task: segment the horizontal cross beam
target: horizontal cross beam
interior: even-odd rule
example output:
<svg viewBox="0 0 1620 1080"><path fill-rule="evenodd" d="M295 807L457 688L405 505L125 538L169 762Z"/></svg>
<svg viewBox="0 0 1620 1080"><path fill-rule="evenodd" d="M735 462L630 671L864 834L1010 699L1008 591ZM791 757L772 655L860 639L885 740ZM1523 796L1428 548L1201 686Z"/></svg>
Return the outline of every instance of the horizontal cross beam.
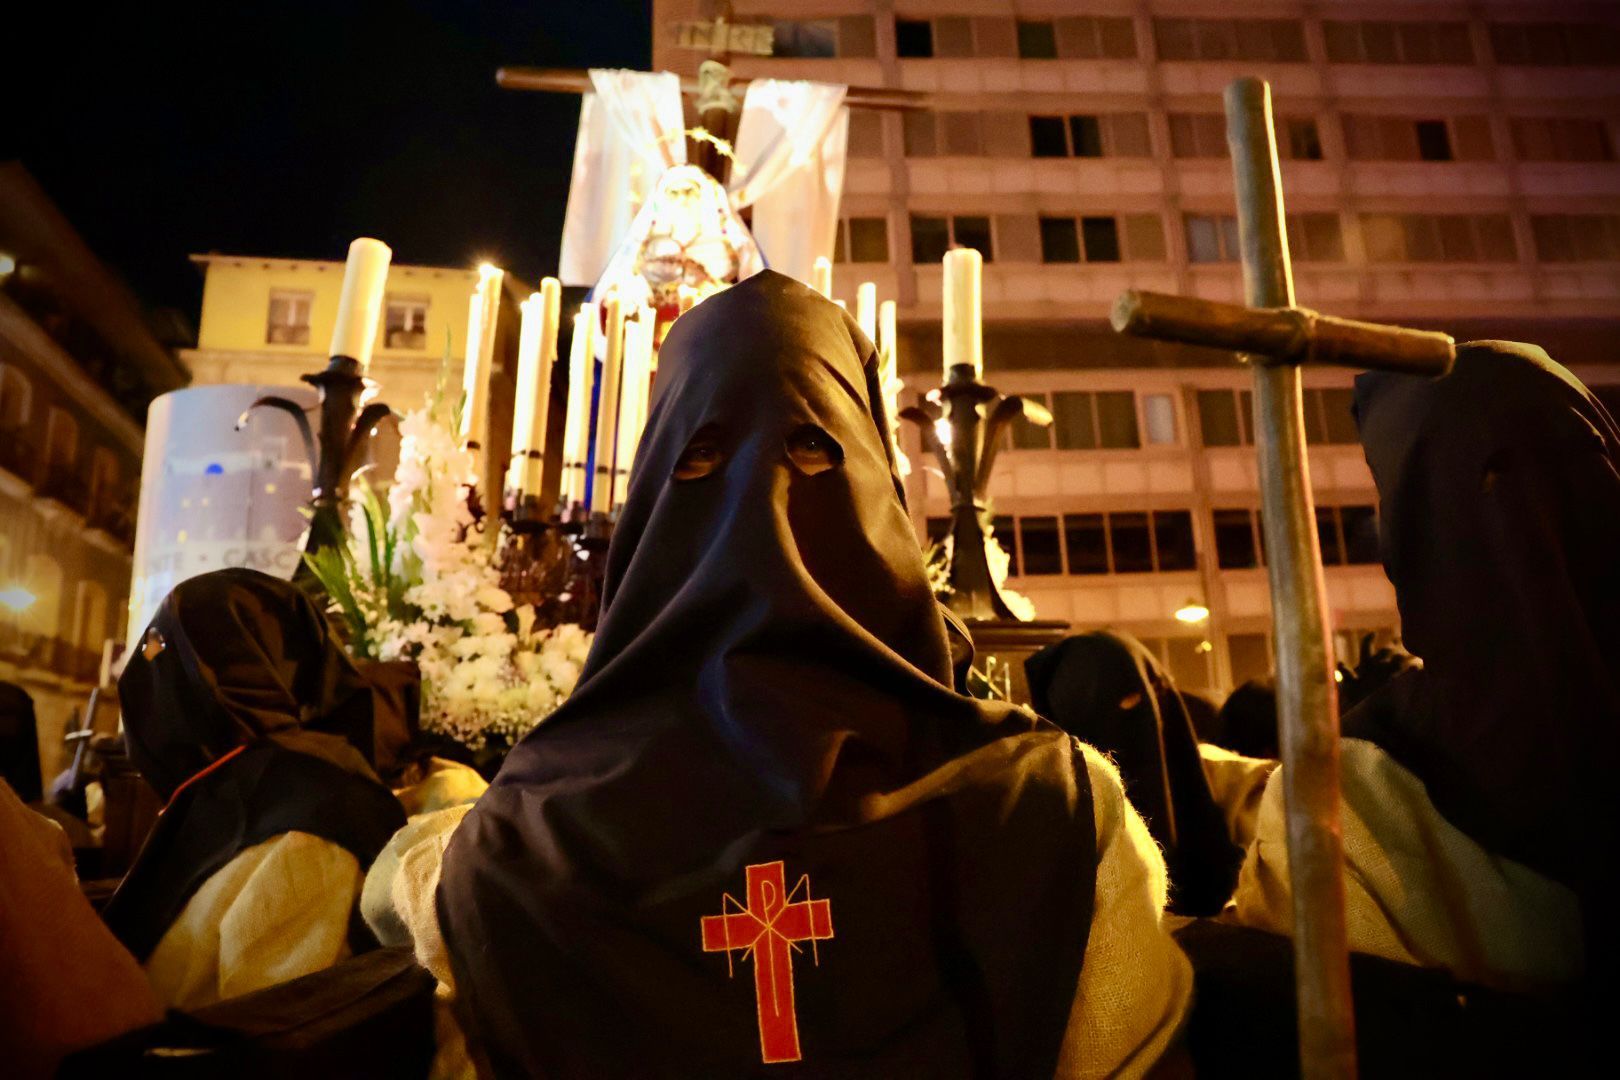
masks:
<svg viewBox="0 0 1620 1080"><path fill-rule="evenodd" d="M1258 308L1153 292L1130 290L1118 297L1110 319L1115 330L1137 336L1228 350L1257 356L1262 362L1294 364L1316 363L1435 376L1446 374L1455 358L1455 340L1447 334L1326 316L1303 308Z"/></svg>
<svg viewBox="0 0 1620 1080"><path fill-rule="evenodd" d="M592 87L588 71L576 69L502 67L496 71L496 83L504 89L579 94L590 92ZM849 107L895 111L914 111L930 108L934 104L931 95L919 92L885 88L850 86L846 91L845 102ZM683 78L681 82L682 92L694 95L698 93L699 85L697 79ZM736 78L733 85L744 86L749 80Z"/></svg>

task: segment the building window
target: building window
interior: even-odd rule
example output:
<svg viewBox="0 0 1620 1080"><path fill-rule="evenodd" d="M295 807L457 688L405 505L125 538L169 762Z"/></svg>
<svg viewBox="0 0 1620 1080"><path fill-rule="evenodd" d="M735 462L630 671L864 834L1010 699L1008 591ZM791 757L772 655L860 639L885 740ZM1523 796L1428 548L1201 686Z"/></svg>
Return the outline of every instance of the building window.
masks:
<svg viewBox="0 0 1620 1080"><path fill-rule="evenodd" d="M1150 512L1120 512L1063 514L1062 521L1068 574L1082 576L1121 573L1179 572L1197 569L1197 558L1191 512L1186 510L1158 510ZM1045 523L1051 518L1033 519Z"/></svg>
<svg viewBox="0 0 1620 1080"><path fill-rule="evenodd" d="M847 139L848 155L852 158L881 158L884 152L882 116L876 111L865 109L854 109L849 112L849 123Z"/></svg>
<svg viewBox="0 0 1620 1080"><path fill-rule="evenodd" d="M31 414L32 394L31 382L26 375L13 365L0 365L0 432L16 432L26 424Z"/></svg>
<svg viewBox="0 0 1620 1080"><path fill-rule="evenodd" d="M1284 118L1281 122L1283 130L1278 144L1280 156L1286 160L1299 160L1318 161L1324 159L1317 123L1314 118Z"/></svg>
<svg viewBox="0 0 1620 1080"><path fill-rule="evenodd" d="M1287 215L1287 231L1290 254L1293 260L1304 262L1339 262L1345 259L1339 216L1333 213L1304 213Z"/></svg>
<svg viewBox="0 0 1620 1080"><path fill-rule="evenodd" d="M1360 438L1353 411L1353 391L1348 388L1306 389L1303 393L1307 440L1312 443L1331 445L1359 445Z"/></svg>
<svg viewBox="0 0 1620 1080"><path fill-rule="evenodd" d="M1418 120L1414 125L1419 159L1425 161L1450 161L1454 159L1447 127L1444 121L1434 120Z"/></svg>
<svg viewBox="0 0 1620 1080"><path fill-rule="evenodd" d="M895 23L896 53L899 58L930 58L934 56L933 28L929 20L910 20L896 18Z"/></svg>
<svg viewBox="0 0 1620 1080"><path fill-rule="evenodd" d="M305 345L309 344L310 316L314 293L305 291L272 290L270 295L266 336L266 342L270 344Z"/></svg>
<svg viewBox="0 0 1620 1080"><path fill-rule="evenodd" d="M1323 24L1328 61L1335 63L1407 64L1473 64L1474 57L1466 23L1457 22L1407 22L1345 21L1327 20Z"/></svg>
<svg viewBox="0 0 1620 1080"><path fill-rule="evenodd" d="M998 515L992 519L991 532L992 538L996 540L1008 557L1008 573L1013 576L1019 576L1021 569L1017 552L1014 517L1005 515Z"/></svg>
<svg viewBox="0 0 1620 1080"><path fill-rule="evenodd" d="M1184 218L1189 261L1193 263L1215 263L1240 261L1240 251L1237 221L1234 215L1189 215Z"/></svg>
<svg viewBox="0 0 1620 1080"><path fill-rule="evenodd" d="M1620 260L1620 216L1559 214L1555 215L1532 215L1531 224L1538 259L1543 262L1557 263L1611 261Z"/></svg>
<svg viewBox="0 0 1620 1080"><path fill-rule="evenodd" d="M1147 393L1140 396L1141 401L1144 441L1148 446L1179 444L1173 395L1165 393Z"/></svg>
<svg viewBox="0 0 1620 1080"><path fill-rule="evenodd" d="M385 347L391 349L404 349L419 350L426 348L426 319L429 302L426 298L410 298L389 296L386 301L385 322Z"/></svg>
<svg viewBox="0 0 1620 1080"><path fill-rule="evenodd" d="M1606 162L1616 160L1607 125L1598 119L1543 117L1514 117L1511 122L1512 134L1516 155L1523 161L1570 162Z"/></svg>
<svg viewBox="0 0 1620 1080"><path fill-rule="evenodd" d="M1141 446L1135 404L1135 395L1129 391L1060 391L1052 395L1055 443L1058 449L1069 450L1113 449L1135 449Z"/></svg>
<svg viewBox="0 0 1620 1080"><path fill-rule="evenodd" d="M1237 508L1218 508L1212 511L1213 533L1216 548L1217 566L1221 569L1252 569L1263 565L1263 550L1257 510Z"/></svg>
<svg viewBox="0 0 1620 1080"><path fill-rule="evenodd" d="M911 111L902 117L903 146L907 157L964 156L980 156L984 154L982 123L984 119L983 114L972 112L945 112Z"/></svg>
<svg viewBox="0 0 1620 1080"><path fill-rule="evenodd" d="M1202 444L1207 447L1252 445L1252 393L1248 391L1222 390L1198 390L1197 397Z"/></svg>
<svg viewBox="0 0 1620 1080"><path fill-rule="evenodd" d="M969 247L980 251L986 263L993 260L993 248L990 219L983 216L965 216L937 217L913 215L911 221L913 262L917 264L940 263L949 247Z"/></svg>
<svg viewBox="0 0 1620 1080"><path fill-rule="evenodd" d="M1090 158L1113 157L1150 157L1152 153L1146 113L1111 113L1062 116L1029 116L1031 154L1036 157L1077 157Z"/></svg>
<svg viewBox="0 0 1620 1080"><path fill-rule="evenodd" d="M1039 220L1041 256L1044 263L1119 262L1122 258L1118 224L1113 216L1057 217L1042 216Z"/></svg>
<svg viewBox="0 0 1620 1080"><path fill-rule="evenodd" d="M1316 512L1318 533L1323 566L1370 564L1379 562L1376 511L1372 506L1352 506L1348 507L1318 506Z"/></svg>
<svg viewBox="0 0 1620 1080"><path fill-rule="evenodd" d="M772 55L778 57L809 58L833 58L838 56L838 22L834 19L814 20L772 20Z"/></svg>
<svg viewBox="0 0 1620 1080"><path fill-rule="evenodd" d="M1053 25L1058 57L1068 59L1133 59L1138 55L1133 22L1129 17L1069 17L1054 20Z"/></svg>
<svg viewBox="0 0 1620 1080"><path fill-rule="evenodd" d="M1259 19L1197 19L1155 18L1154 28L1159 60L1164 61L1267 61L1304 62L1307 58L1302 24L1298 21Z"/></svg>
<svg viewBox="0 0 1620 1080"><path fill-rule="evenodd" d="M1361 565L1379 563L1377 515L1374 507L1362 505L1316 507L1317 528L1322 560L1324 566ZM1212 514L1218 566L1222 569L1250 569L1265 565L1261 513L1258 509L1215 509Z"/></svg>
<svg viewBox="0 0 1620 1080"><path fill-rule="evenodd" d="M1019 57L1025 59L1056 59L1057 49L1054 25L1052 21L1034 21L1018 20L1016 26Z"/></svg>
<svg viewBox="0 0 1620 1080"><path fill-rule="evenodd" d="M1343 118L1348 157L1354 160L1385 161L1486 161L1494 159L1495 153L1487 119L1483 116L1466 116L1445 120L1351 114Z"/></svg>
<svg viewBox="0 0 1620 1080"><path fill-rule="evenodd" d="M79 449L79 435L78 426L73 416L61 408L51 407L47 415L46 442L44 461L47 483L54 479L62 479L73 472L77 464Z"/></svg>
<svg viewBox="0 0 1620 1080"><path fill-rule="evenodd" d="M1035 517L1022 517L1017 520L1021 549L1021 566L1023 575L1058 575L1064 572L1057 516L1039 516Z"/></svg>
<svg viewBox="0 0 1620 1080"><path fill-rule="evenodd" d="M1409 215L1362 215L1362 230L1369 260L1374 262L1513 262L1519 257L1508 215Z"/></svg>
<svg viewBox="0 0 1620 1080"><path fill-rule="evenodd" d="M1224 116L1217 113L1173 113L1168 114L1173 156L1180 158L1225 158L1228 154Z"/></svg>
<svg viewBox="0 0 1620 1080"><path fill-rule="evenodd" d="M1253 445L1252 393L1246 390L1222 390L1198 390L1197 398L1203 446L1208 447ZM1354 445L1360 441L1352 413L1353 393L1348 388L1307 388L1302 391L1303 418L1307 441L1313 444Z"/></svg>
<svg viewBox="0 0 1620 1080"><path fill-rule="evenodd" d="M852 217L840 221L835 237L834 262L872 263L888 263L889 255L886 217Z"/></svg>
<svg viewBox="0 0 1620 1080"><path fill-rule="evenodd" d="M1521 66L1620 66L1620 29L1610 24L1570 24L1501 22L1490 25L1492 51L1499 64Z"/></svg>

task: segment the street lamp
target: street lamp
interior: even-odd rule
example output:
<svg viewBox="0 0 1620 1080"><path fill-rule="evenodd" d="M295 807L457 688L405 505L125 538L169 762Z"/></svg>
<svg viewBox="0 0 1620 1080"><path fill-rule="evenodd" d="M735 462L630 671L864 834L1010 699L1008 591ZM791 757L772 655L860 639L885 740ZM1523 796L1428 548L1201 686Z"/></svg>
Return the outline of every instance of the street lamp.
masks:
<svg viewBox="0 0 1620 1080"><path fill-rule="evenodd" d="M1174 612L1174 618L1184 624L1193 625L1205 622L1210 617L1210 609L1195 599L1189 598L1182 606Z"/></svg>
<svg viewBox="0 0 1620 1080"><path fill-rule="evenodd" d="M13 585L0 591L0 605L15 613L19 613L26 610L37 600L37 596L26 588L20 585Z"/></svg>

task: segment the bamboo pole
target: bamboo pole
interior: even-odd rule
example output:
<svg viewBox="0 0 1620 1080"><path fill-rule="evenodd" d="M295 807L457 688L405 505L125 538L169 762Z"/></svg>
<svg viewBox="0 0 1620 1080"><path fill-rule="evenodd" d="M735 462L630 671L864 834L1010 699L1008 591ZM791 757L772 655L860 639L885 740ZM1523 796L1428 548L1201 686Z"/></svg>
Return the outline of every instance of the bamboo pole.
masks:
<svg viewBox="0 0 1620 1080"><path fill-rule="evenodd" d="M1259 356L1255 368L1254 418L1277 661L1278 700L1294 928L1296 996L1302 1073L1306 1078L1354 1077L1357 1069L1344 907L1338 761L1338 725L1329 620L1304 435L1300 370L1297 365ZM1228 141L1233 162L1246 300L1252 308L1290 308L1294 299L1269 87L1262 79L1246 78L1233 82L1225 92Z"/></svg>

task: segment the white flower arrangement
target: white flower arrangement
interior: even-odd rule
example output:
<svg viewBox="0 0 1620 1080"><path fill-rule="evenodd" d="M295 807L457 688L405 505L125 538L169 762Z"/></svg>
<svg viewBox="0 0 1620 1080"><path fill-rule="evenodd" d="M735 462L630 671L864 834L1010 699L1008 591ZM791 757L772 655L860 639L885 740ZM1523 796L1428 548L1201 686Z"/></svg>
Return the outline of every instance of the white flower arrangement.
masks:
<svg viewBox="0 0 1620 1080"><path fill-rule="evenodd" d="M556 708L575 687L592 637L578 625L540 626L533 605L514 605L495 564L496 540L469 508L467 496L477 463L456 436L459 424L439 393L401 419L399 461L385 504L362 477L357 478L346 546L319 551L308 561L348 628L350 652L367 659L415 661L422 676L422 730L449 736L474 751L499 750L514 744Z"/></svg>

